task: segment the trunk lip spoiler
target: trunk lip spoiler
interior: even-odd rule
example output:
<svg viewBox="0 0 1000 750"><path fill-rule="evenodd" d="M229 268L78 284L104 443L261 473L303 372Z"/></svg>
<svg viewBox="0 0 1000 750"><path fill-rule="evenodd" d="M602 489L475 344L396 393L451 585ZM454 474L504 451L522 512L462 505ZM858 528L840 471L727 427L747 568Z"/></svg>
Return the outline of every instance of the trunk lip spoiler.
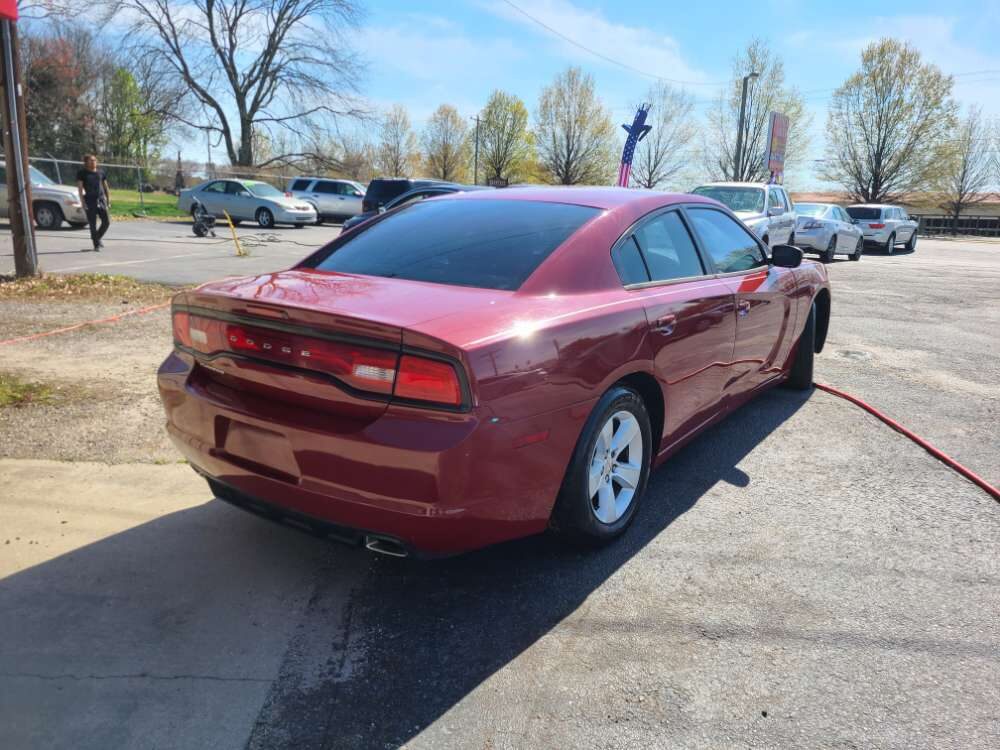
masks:
<svg viewBox="0 0 1000 750"><path fill-rule="evenodd" d="M174 304L170 313L185 312L191 315L253 326L287 333L298 334L330 341L352 344L412 355L447 363L455 370L461 390L462 403L456 406L368 392L352 387L334 376L317 370L309 370L236 352L224 351L207 354L197 351L174 340L174 346L199 362L209 362L221 358L237 359L326 380L350 395L367 400L436 411L463 413L471 411L473 404L468 376L465 368L459 360L443 353L402 344L402 328L400 328L400 340L394 344L384 340L349 334L336 333L310 326L245 315L194 305Z"/></svg>

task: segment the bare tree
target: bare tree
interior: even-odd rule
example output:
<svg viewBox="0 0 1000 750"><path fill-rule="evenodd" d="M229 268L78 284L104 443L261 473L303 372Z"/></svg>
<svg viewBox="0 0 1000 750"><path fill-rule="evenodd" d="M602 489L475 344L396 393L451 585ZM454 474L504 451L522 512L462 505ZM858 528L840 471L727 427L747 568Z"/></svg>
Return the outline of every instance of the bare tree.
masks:
<svg viewBox="0 0 1000 750"><path fill-rule="evenodd" d="M480 161L488 178L516 179L525 168L531 158L531 144L527 131L528 112L523 102L516 96L496 89L491 95L481 115L480 130Z"/></svg>
<svg viewBox="0 0 1000 750"><path fill-rule="evenodd" d="M981 108L973 105L959 124L953 138L947 143L947 157L936 185L941 199L941 207L949 213L952 219L952 232L957 233L958 221L963 211L984 201L989 195L987 189L993 181L994 161L992 150L994 135L992 124L983 118Z"/></svg>
<svg viewBox="0 0 1000 750"><path fill-rule="evenodd" d="M841 184L855 201L884 202L898 200L904 193L928 188L939 179L943 167L947 162L946 141L956 126L956 104L951 100L952 78L943 74L936 66L922 63L920 53L908 44L892 39L883 39L863 49L861 69L849 78L834 94L828 113L826 159L822 175L826 179Z"/></svg>
<svg viewBox="0 0 1000 750"><path fill-rule="evenodd" d="M337 173L341 176L354 180L367 183L376 175L374 166L375 156L373 147L369 141L358 135L346 135L341 138L339 144L339 158L341 163Z"/></svg>
<svg viewBox="0 0 1000 750"><path fill-rule="evenodd" d="M62 17L69 18L86 8L90 7L92 3L81 0L18 0L17 5L19 18L29 20L38 20Z"/></svg>
<svg viewBox="0 0 1000 750"><path fill-rule="evenodd" d="M412 131L408 113L403 105L395 104L382 120L376 154L376 166L382 175L388 177L401 177L410 176L417 157L416 137Z"/></svg>
<svg viewBox="0 0 1000 750"><path fill-rule="evenodd" d="M797 90L786 86L783 63L762 40L756 39L733 60L733 77L728 92L721 94L708 114L703 146L705 167L714 179L761 181L769 176L764 159L770 114L775 111L786 115L790 122L785 163L787 172L800 163L808 149L811 119ZM736 163L735 145L739 123L743 78L754 71L759 76L749 81L745 115L743 146L740 161Z"/></svg>
<svg viewBox="0 0 1000 750"><path fill-rule="evenodd" d="M254 154L255 133L262 130L272 134L283 129L294 135L332 129L340 118L361 116L363 112L353 95L359 66L343 32L356 24L360 13L354 0L103 0L103 4L131 20L131 39L138 57L145 56L179 78L207 116L187 123L219 135L233 166L264 166L268 163L286 163L312 155L307 148L273 156L260 164Z"/></svg>
<svg viewBox="0 0 1000 750"><path fill-rule="evenodd" d="M597 96L593 77L577 67L571 67L556 77L552 84L542 90L536 115L535 137L539 164L548 182L559 184L605 184L611 179L616 143L614 126L609 112Z"/></svg>
<svg viewBox="0 0 1000 750"><path fill-rule="evenodd" d="M469 149L468 128L465 121L452 105L442 104L432 115L422 134L422 143L425 161L431 176L445 180L458 181L465 178L469 159Z"/></svg>
<svg viewBox="0 0 1000 750"><path fill-rule="evenodd" d="M651 106L647 123L653 127L649 134L639 142L633 160L632 175L640 186L649 189L660 187L678 175L688 162L685 153L694 138L696 130L691 117L693 102L690 96L664 82L658 82L650 87L646 100Z"/></svg>

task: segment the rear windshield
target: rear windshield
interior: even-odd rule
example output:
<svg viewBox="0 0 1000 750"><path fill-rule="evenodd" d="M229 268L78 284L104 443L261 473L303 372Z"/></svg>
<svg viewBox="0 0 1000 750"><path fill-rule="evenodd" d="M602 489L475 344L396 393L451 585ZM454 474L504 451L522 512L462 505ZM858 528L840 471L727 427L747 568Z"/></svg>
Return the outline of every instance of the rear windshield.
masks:
<svg viewBox="0 0 1000 750"><path fill-rule="evenodd" d="M744 212L763 213L764 209L765 193L763 189L749 187L703 186L695 189L692 193L711 198L720 202L735 212Z"/></svg>
<svg viewBox="0 0 1000 750"><path fill-rule="evenodd" d="M866 220L881 219L881 208L855 207L850 207L846 209L848 213L853 219Z"/></svg>
<svg viewBox="0 0 1000 750"><path fill-rule="evenodd" d="M411 188L411 183L406 180L373 180L369 184L364 197L370 201L384 204Z"/></svg>
<svg viewBox="0 0 1000 750"><path fill-rule="evenodd" d="M820 204L796 203L795 208L797 214L812 217L821 217L827 211L828 206Z"/></svg>
<svg viewBox="0 0 1000 750"><path fill-rule="evenodd" d="M599 213L597 208L542 202L487 200L439 200L414 203L369 226L339 245L335 244L330 254L315 262L315 268L322 270L500 290L516 290L549 255L584 223Z"/></svg>

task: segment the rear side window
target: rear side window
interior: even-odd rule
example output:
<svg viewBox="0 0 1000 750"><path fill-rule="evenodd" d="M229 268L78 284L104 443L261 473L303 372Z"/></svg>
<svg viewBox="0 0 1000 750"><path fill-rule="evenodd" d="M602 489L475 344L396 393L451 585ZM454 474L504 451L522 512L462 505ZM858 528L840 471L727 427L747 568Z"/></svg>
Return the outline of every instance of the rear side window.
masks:
<svg viewBox="0 0 1000 750"><path fill-rule="evenodd" d="M879 208L861 207L850 207L846 209L848 213L853 219L862 220L877 220L881 218L881 211Z"/></svg>
<svg viewBox="0 0 1000 750"><path fill-rule="evenodd" d="M642 225L635 233L636 240L642 252L652 281L660 281L702 275L704 271L696 249L692 240L678 213L671 211L656 217Z"/></svg>
<svg viewBox="0 0 1000 750"><path fill-rule="evenodd" d="M756 241L744 227L728 215L716 210L700 208L689 208L688 212L704 247L721 273L751 270L766 263L761 250Z"/></svg>
<svg viewBox="0 0 1000 750"><path fill-rule="evenodd" d="M633 235L615 248L612 254L612 259L623 285L643 283L650 281L650 277Z"/></svg>
<svg viewBox="0 0 1000 750"><path fill-rule="evenodd" d="M293 191L304 191L308 190L311 180L305 179L296 179L292 184L290 189Z"/></svg>
<svg viewBox="0 0 1000 750"><path fill-rule="evenodd" d="M335 243L326 256L314 261L314 267L321 270L502 290L516 290L549 255L584 223L601 212L597 208L542 202L491 200L441 200L415 203L372 224L339 245Z"/></svg>

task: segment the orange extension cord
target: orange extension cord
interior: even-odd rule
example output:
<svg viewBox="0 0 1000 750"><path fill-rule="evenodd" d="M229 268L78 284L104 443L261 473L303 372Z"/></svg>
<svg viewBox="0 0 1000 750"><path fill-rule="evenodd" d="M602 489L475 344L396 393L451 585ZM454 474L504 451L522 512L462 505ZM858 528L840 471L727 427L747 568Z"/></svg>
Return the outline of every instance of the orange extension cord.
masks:
<svg viewBox="0 0 1000 750"><path fill-rule="evenodd" d="M869 404L858 398L826 384L814 383L816 388L846 400L865 410L924 449L935 458L981 488L996 500L1000 502L1000 490L966 467L928 442ZM149 313L166 307L171 303L165 302L96 320L84 322L70 326L21 337L0 341L0 346L31 341L45 337L77 330L87 326L115 322L129 316Z"/></svg>
<svg viewBox="0 0 1000 750"><path fill-rule="evenodd" d="M844 399L858 406L871 414L924 449L935 458L984 490L996 500L1000 502L1000 489L995 487L963 465L931 444L886 415L862 400L849 394L827 385L819 383L814 383L815 387L823 391Z"/></svg>

